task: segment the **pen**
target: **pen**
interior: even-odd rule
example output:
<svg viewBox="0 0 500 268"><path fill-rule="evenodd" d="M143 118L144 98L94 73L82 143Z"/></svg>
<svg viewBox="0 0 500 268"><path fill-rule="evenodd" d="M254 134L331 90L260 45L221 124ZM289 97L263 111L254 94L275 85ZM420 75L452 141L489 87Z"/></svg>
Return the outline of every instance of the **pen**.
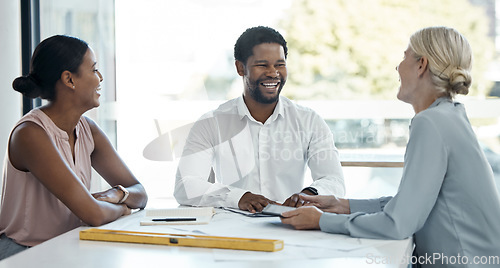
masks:
<svg viewBox="0 0 500 268"><path fill-rule="evenodd" d="M151 220L154 221L164 221L168 222L173 221L196 221L196 218L155 218Z"/></svg>

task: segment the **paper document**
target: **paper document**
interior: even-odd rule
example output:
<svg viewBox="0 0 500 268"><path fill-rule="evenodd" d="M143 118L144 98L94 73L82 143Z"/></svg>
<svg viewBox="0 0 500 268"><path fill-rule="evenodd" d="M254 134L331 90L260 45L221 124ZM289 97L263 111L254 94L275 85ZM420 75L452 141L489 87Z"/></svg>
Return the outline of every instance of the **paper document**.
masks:
<svg viewBox="0 0 500 268"><path fill-rule="evenodd" d="M177 225L208 224L215 212L214 207L181 207L183 208L160 209L145 209L145 217L141 218L140 225Z"/></svg>
<svg viewBox="0 0 500 268"><path fill-rule="evenodd" d="M230 208L224 207L220 207L220 209L221 209L235 213L249 217L275 217L274 215L264 214L260 212L253 213L248 211L245 211L237 209Z"/></svg>

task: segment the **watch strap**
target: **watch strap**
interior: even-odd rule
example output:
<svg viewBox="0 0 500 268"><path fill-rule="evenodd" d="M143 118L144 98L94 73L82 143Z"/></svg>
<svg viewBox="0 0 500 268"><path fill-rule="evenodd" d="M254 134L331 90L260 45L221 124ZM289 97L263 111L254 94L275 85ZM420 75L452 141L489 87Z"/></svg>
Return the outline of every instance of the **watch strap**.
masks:
<svg viewBox="0 0 500 268"><path fill-rule="evenodd" d="M316 188L312 187L307 187L305 188L301 191L307 190L313 194L314 195L318 195L318 192Z"/></svg>

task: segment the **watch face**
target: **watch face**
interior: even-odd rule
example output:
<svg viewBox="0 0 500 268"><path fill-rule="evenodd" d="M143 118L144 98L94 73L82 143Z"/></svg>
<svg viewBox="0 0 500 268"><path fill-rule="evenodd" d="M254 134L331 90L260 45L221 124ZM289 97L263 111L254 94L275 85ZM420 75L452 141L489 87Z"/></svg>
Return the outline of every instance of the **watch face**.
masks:
<svg viewBox="0 0 500 268"><path fill-rule="evenodd" d="M307 190L311 192L312 194L317 195L318 195L318 191L314 188L312 187L307 187L303 189L306 190Z"/></svg>

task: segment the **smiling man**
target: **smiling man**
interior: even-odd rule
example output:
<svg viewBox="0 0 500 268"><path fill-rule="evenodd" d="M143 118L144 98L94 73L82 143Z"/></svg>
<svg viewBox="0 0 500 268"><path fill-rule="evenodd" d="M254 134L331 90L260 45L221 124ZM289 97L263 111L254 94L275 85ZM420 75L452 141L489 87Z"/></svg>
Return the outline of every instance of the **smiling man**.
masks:
<svg viewBox="0 0 500 268"><path fill-rule="evenodd" d="M242 96L224 103L217 109L206 114L195 123L189 134L177 171L174 195L179 203L185 205L225 207L232 207L253 212L260 211L269 203L281 203L288 206L302 206L298 194L316 194L343 196L345 191L343 175L338 155L331 132L324 121L311 109L297 105L280 94L287 80L287 45L281 34L272 28L260 26L247 29L238 39L234 49L235 63L237 72L242 78L244 87ZM304 177L307 165L311 171L312 184L304 189Z"/></svg>

